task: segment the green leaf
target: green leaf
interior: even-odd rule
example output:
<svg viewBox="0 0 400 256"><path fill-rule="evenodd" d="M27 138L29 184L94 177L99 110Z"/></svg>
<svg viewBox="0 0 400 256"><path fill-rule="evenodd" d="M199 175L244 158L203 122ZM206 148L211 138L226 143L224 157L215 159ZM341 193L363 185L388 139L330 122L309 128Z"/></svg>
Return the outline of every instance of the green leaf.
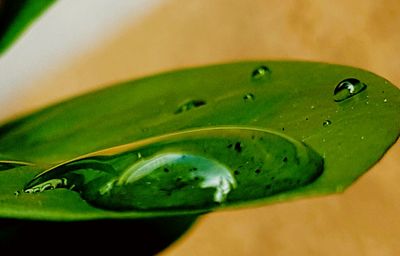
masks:
<svg viewBox="0 0 400 256"><path fill-rule="evenodd" d="M386 80L369 72L355 68L329 64L305 62L254 61L196 68L171 72L124 83L65 101L0 126L0 153L4 161L11 160L34 164L0 171L0 216L16 218L64 220L83 220L103 218L136 218L169 216L203 213L214 209L269 204L309 196L323 195L342 191L378 161L400 135L400 91ZM292 185L261 197L247 198L211 207L144 209L119 209L103 207L107 202L96 206L88 200L81 199L85 192L81 187L78 191L62 185L60 189L46 190L40 193L22 193L22 189L42 184L37 177L48 177L43 181L60 178L59 173L78 176L76 184L89 184L103 188L108 181L113 185L120 172L114 170L134 168L132 172L124 172L125 178L136 171L151 180L162 182L161 172L151 172L160 167L158 155L176 152L197 153L176 165L178 169L199 163L203 166L216 166L224 173L223 168L213 162L222 163L231 173L235 171L230 164L245 158L250 162L261 157L263 150L270 152L271 158L264 163L275 163L273 159L278 159L282 162L285 149L293 172L284 178L301 177L315 168L318 177L296 186ZM229 158L228 146L217 139L212 139L201 131L219 129L221 139L236 141L240 137L245 143L231 146L245 153L245 157ZM291 159L299 158L299 148L303 148L309 157L309 167L296 169ZM239 131L259 131L268 135L267 143L251 142L251 133L234 133ZM142 168L143 164L135 164L139 153L145 151L142 157L155 168ZM58 166L71 167L76 159L87 166L76 168L85 172L67 168L59 171ZM202 145L206 148L217 148L213 154L197 157ZM241 173L256 175L255 165L248 165ZM283 177L273 182L270 186L281 186ZM319 159L323 159L322 174L318 171ZM110 159L103 156L102 152L113 152ZM178 143L168 140L172 136L176 136ZM93 166L93 156L99 156ZM255 183L254 190L260 189L259 184ZM97 176L104 166L106 171ZM186 139L181 134L191 134ZM130 150L115 151L126 147ZM20 191L19 195L14 195L14 191Z"/></svg>
<svg viewBox="0 0 400 256"><path fill-rule="evenodd" d="M0 2L0 55L9 47L13 44L16 40L27 28L32 22L46 10L49 6L55 2L55 0L4 0Z"/></svg>

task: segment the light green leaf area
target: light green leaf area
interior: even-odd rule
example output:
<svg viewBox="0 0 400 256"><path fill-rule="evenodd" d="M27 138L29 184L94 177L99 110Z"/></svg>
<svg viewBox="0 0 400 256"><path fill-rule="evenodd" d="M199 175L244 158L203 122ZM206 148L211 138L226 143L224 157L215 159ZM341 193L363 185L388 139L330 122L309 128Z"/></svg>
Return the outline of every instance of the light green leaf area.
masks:
<svg viewBox="0 0 400 256"><path fill-rule="evenodd" d="M35 19L39 17L49 6L55 2L55 0L2 0L0 3L0 55L10 47Z"/></svg>
<svg viewBox="0 0 400 256"><path fill-rule="evenodd" d="M208 212L214 210L267 204L343 191L378 161L397 139L400 132L400 90L384 79L367 71L345 66L307 62L275 61L253 61L211 66L175 71L123 83L65 101L3 125L0 129L0 154L3 160L14 167L0 171L0 216L18 218L64 220L77 220L103 218L140 218ZM131 163L122 155L117 162L106 158L107 166L135 166L137 172L124 172L113 184L130 184L149 173L153 167L160 171L153 174L142 185L131 187L137 190L142 186L146 191L145 183L163 181L160 161L169 165L176 155L170 154L170 150L190 152L185 160L173 165L179 172L197 162L202 167L212 166L226 178L221 184L229 184L233 192L240 189L240 166L234 166L236 159L244 159L256 176L269 168L271 173L284 166L275 159L287 160L291 167L277 175L288 175L270 186L284 186L276 183L286 181L288 177L303 176L323 163L323 169L319 176L302 183L288 182L293 185L263 196L240 200L240 191L236 193L239 199L229 203L204 207L164 208L158 209L149 203L150 209L117 210L94 206L90 201L100 195L87 192L89 200L83 200L79 192L63 188L36 193L22 193L23 188L45 170L63 163L71 164L71 160L93 161L89 158L133 143L135 151L115 151L120 152L134 152L137 160L142 157L149 162ZM195 154L208 148L216 149L208 155L217 160L223 159L222 166ZM220 127L233 127L246 132L242 133L222 128L211 137L201 131ZM262 135L248 133L247 131L262 131L267 134L266 141L252 144L251 140ZM245 186L249 192L268 187L260 182ZM154 138L168 138L173 135L178 139L167 143ZM116 177L121 174L107 171L106 177ZM101 185L100 194L108 193L108 187ZM158 150L163 153L161 157L151 157ZM201 170L196 170L200 178L206 180ZM189 190L186 198L197 198ZM180 137L180 134L190 134L189 139ZM256 165L266 163L258 172ZM231 178L232 174L239 183L235 184ZM32 163L32 166L22 166L24 162ZM238 138L243 140L241 144L235 145ZM70 173L64 170L53 173ZM100 203L108 205L108 199ZM305 152L300 158L300 149ZM265 150L265 160L261 162ZM231 138L232 145L226 142ZM287 153L288 159L282 158ZM91 175L84 176L90 180Z"/></svg>

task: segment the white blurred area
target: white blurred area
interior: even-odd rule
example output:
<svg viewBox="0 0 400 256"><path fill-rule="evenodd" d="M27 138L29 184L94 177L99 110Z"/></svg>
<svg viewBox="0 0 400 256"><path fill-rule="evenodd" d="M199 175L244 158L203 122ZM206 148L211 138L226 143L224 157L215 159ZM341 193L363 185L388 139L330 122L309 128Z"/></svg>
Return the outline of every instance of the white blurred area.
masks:
<svg viewBox="0 0 400 256"><path fill-rule="evenodd" d="M60 0L53 5L28 28L25 32L0 58L0 123L4 120L26 111L24 108L25 104L18 105L14 102L23 101L22 92L32 85L32 81L58 69L65 63L94 47L96 43L111 37L125 21L137 22L162 1L156 0L115 1L105 0L86 0L82 1Z"/></svg>

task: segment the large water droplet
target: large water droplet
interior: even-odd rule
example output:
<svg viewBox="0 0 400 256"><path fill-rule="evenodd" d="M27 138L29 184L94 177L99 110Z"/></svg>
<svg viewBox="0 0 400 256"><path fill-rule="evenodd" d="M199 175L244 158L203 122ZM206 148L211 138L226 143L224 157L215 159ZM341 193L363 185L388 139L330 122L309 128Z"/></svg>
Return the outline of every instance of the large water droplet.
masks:
<svg viewBox="0 0 400 256"><path fill-rule="evenodd" d="M188 111L194 108L200 107L206 105L206 102L203 100L191 100L187 102L186 102L180 106L178 108L175 112L175 114L178 114L183 112Z"/></svg>
<svg viewBox="0 0 400 256"><path fill-rule="evenodd" d="M367 85L363 83L357 79L353 78L349 78L342 81L337 85L334 91L334 99L337 103L338 102L345 100L355 95L356 95L366 89Z"/></svg>
<svg viewBox="0 0 400 256"><path fill-rule="evenodd" d="M262 80L269 76L271 72L271 71L267 66L263 65L257 68L252 72L251 76L253 80Z"/></svg>
<svg viewBox="0 0 400 256"><path fill-rule="evenodd" d="M115 210L152 210L175 209L209 209L248 200L258 199L305 185L316 179L323 170L322 158L302 143L280 134L265 130L235 127L222 127L190 130L151 138L89 154L58 165L38 175L23 190L30 193L43 192L47 189L64 187L79 192L82 198L96 207Z"/></svg>

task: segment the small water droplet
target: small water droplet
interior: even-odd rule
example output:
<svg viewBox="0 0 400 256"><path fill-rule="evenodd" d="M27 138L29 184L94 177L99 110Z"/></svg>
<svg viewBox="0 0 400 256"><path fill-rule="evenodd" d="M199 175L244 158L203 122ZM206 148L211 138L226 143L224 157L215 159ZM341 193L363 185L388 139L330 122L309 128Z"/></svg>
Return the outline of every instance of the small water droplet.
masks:
<svg viewBox="0 0 400 256"><path fill-rule="evenodd" d="M247 94L243 96L244 101L246 102L250 101L254 101L255 99L255 98L254 94L250 93L247 93Z"/></svg>
<svg viewBox="0 0 400 256"><path fill-rule="evenodd" d="M15 197L16 196L19 196L20 194L20 190L19 192L18 190L14 192Z"/></svg>
<svg viewBox="0 0 400 256"><path fill-rule="evenodd" d="M361 140L364 140L366 138L363 136L361 136Z"/></svg>
<svg viewBox="0 0 400 256"><path fill-rule="evenodd" d="M310 108L313 110L315 109L315 106L313 105L312 104Z"/></svg>
<svg viewBox="0 0 400 256"><path fill-rule="evenodd" d="M386 103L389 101L385 98L383 102Z"/></svg>
<svg viewBox="0 0 400 256"><path fill-rule="evenodd" d="M326 127L331 125L333 123L329 120L326 120L323 122L323 126Z"/></svg>
<svg viewBox="0 0 400 256"><path fill-rule="evenodd" d="M175 112L175 114L177 114L188 111L192 109L200 107L206 105L206 102L203 100L191 100L187 102L178 107L178 108Z"/></svg>
<svg viewBox="0 0 400 256"><path fill-rule="evenodd" d="M349 78L342 81L338 84L334 90L334 101L339 102L347 99L355 95L356 95L366 89L367 85L363 83L357 79L353 78Z"/></svg>
<svg viewBox="0 0 400 256"><path fill-rule="evenodd" d="M253 80L262 80L266 78L271 72L271 71L267 66L263 65L257 68L252 72L251 76Z"/></svg>

